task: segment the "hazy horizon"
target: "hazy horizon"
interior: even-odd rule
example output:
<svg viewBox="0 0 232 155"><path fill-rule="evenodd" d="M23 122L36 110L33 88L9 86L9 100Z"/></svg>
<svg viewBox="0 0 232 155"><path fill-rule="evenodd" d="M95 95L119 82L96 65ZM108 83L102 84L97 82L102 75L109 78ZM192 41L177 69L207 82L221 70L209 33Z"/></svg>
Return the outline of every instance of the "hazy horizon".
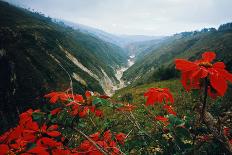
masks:
<svg viewBox="0 0 232 155"><path fill-rule="evenodd" d="M6 1L24 8L29 8L42 13L53 18L61 19L95 28L117 35L138 35L161 36L170 35L181 32L199 30L203 28L215 27L215 28L224 23L231 22L232 12L230 6L232 6L232 0L203 0L205 1L197 0L193 1L187 0L146 0L142 1L138 0L83 0L46 0L6 0Z"/></svg>

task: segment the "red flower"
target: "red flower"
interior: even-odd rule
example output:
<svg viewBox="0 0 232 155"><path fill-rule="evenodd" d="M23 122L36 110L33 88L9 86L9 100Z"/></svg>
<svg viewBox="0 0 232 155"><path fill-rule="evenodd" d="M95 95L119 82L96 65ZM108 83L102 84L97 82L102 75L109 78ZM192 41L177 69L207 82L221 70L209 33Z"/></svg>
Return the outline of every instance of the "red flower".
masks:
<svg viewBox="0 0 232 155"><path fill-rule="evenodd" d="M107 142L111 140L112 136L111 131L109 130L107 130L103 135L105 141L107 141Z"/></svg>
<svg viewBox="0 0 232 155"><path fill-rule="evenodd" d="M62 109L63 108L57 108L53 109L50 113L51 115L55 115L59 113Z"/></svg>
<svg viewBox="0 0 232 155"><path fill-rule="evenodd" d="M119 111L131 111L137 107L130 104L126 104L128 105L125 105L116 109Z"/></svg>
<svg viewBox="0 0 232 155"><path fill-rule="evenodd" d="M58 131L55 131L58 129L58 125L52 125L49 127L48 128L46 124L41 125L43 126L42 127L38 127L40 126L36 123L38 122L28 122L25 127L24 134L24 138L30 141L32 141L36 139L38 137L43 137L41 136L45 134L52 137L57 137L61 135L62 134Z"/></svg>
<svg viewBox="0 0 232 155"><path fill-rule="evenodd" d="M89 136L91 138L95 141L98 141L100 138L100 132L97 132Z"/></svg>
<svg viewBox="0 0 232 155"><path fill-rule="evenodd" d="M32 114L35 112L40 112L40 110L34 110L30 109L25 112L21 113L19 117L20 117L20 119L19 124L22 125L29 121L32 121Z"/></svg>
<svg viewBox="0 0 232 155"><path fill-rule="evenodd" d="M94 114L95 112L95 116L100 117L104 116L103 115L103 114L102 110L96 109L95 108Z"/></svg>
<svg viewBox="0 0 232 155"><path fill-rule="evenodd" d="M116 139L120 144L124 145L124 142L126 138L126 135L123 133L118 133L115 137Z"/></svg>
<svg viewBox="0 0 232 155"><path fill-rule="evenodd" d="M22 136L23 128L22 126L18 125L16 128L12 129L11 129L7 132L3 134L0 138L0 143L11 143L11 141L14 141Z"/></svg>
<svg viewBox="0 0 232 155"><path fill-rule="evenodd" d="M169 114L172 114L176 116L176 112L173 110L172 106L166 105L162 107L165 109L166 109Z"/></svg>
<svg viewBox="0 0 232 155"><path fill-rule="evenodd" d="M145 94L144 92L144 96L147 97L146 106L150 105L154 105L155 102L162 103L163 101L168 102L174 103L174 101L173 97L168 88L150 88Z"/></svg>
<svg viewBox="0 0 232 155"><path fill-rule="evenodd" d="M155 120L163 122L166 126L167 125L169 124L168 119L168 118L161 116L157 116L156 115Z"/></svg>
<svg viewBox="0 0 232 155"><path fill-rule="evenodd" d="M69 98L68 94L61 92L53 92L48 94L47 94L43 97L48 98L50 98L49 102L53 104L55 104L58 100L59 99L63 98L61 99L63 100L67 100Z"/></svg>
<svg viewBox="0 0 232 155"><path fill-rule="evenodd" d="M90 91L86 91L85 94L86 98L88 98L92 96Z"/></svg>
<svg viewBox="0 0 232 155"><path fill-rule="evenodd" d="M50 138L44 137L40 139L36 142L36 146L28 151L26 152L34 154L49 155L49 151L52 151L52 154L56 153L60 154L63 153L64 150L61 149L62 145L63 147L62 143L56 141Z"/></svg>
<svg viewBox="0 0 232 155"><path fill-rule="evenodd" d="M81 118L86 116L88 114L89 110L89 108L87 107L83 107L81 111L79 113L79 117L81 117Z"/></svg>
<svg viewBox="0 0 232 155"><path fill-rule="evenodd" d="M48 98L50 98L49 102L52 104L54 104L60 99L62 101L68 101L68 99L71 99L75 101L75 102L82 103L84 102L84 100L82 96L83 95L75 94L69 94L62 92L53 92L48 94L47 94L43 97Z"/></svg>
<svg viewBox="0 0 232 155"><path fill-rule="evenodd" d="M228 81L232 82L232 74L225 70L225 64L222 62L217 62L213 64L212 65L212 61L215 59L216 55L214 52L206 52L202 54L202 59L192 62L182 59L175 59L176 69L180 70L182 74L181 77L181 81L185 89L188 91L193 88L197 88L198 90L201 86L200 83L200 79L202 79L208 77L210 81L210 87L217 92L213 94L218 96L223 96L225 93L227 89L227 81ZM213 95L211 89L207 90L210 91L212 97Z"/></svg>

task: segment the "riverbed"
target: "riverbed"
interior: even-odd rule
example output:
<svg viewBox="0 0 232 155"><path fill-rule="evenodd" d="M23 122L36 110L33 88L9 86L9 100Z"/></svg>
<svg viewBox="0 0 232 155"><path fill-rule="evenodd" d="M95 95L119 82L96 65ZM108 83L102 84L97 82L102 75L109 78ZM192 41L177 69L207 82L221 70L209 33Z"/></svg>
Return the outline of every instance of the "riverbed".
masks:
<svg viewBox="0 0 232 155"><path fill-rule="evenodd" d="M114 85L113 91L115 92L117 90L122 88L126 86L125 82L122 78L124 72L134 64L134 60L135 56L133 54L132 57L131 55L127 61L127 65L119 68L115 70L117 71L116 72L115 76L119 82L119 85L118 83L115 87Z"/></svg>

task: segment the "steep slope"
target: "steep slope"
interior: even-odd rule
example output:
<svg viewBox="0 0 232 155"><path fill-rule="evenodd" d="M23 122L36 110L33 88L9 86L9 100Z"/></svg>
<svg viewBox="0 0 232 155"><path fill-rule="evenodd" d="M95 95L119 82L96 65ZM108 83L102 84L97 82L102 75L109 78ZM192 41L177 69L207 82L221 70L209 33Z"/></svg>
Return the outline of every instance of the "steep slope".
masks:
<svg viewBox="0 0 232 155"><path fill-rule="evenodd" d="M127 57L123 55L124 50L113 44L104 41L90 35L55 23L49 18L43 16L38 13L33 13L21 8L17 8L5 2L0 2L0 65L0 114L4 120L0 124L3 125L14 120L14 114L8 112L20 112L29 107L37 107L39 106L34 99L43 95L43 94L53 90L63 90L70 87L70 79L72 80L75 91L83 94L85 90L93 90L102 93L110 93L112 86L119 82L115 76L115 69L127 63ZM5 121L6 112L10 115Z"/></svg>
<svg viewBox="0 0 232 155"><path fill-rule="evenodd" d="M227 28L228 29L218 30L214 29L204 29L198 33L197 31L191 32L185 32L168 37L158 44L157 44L149 51L142 51L140 55L137 59L134 65L125 72L123 76L124 80L129 81L133 81L134 84L148 83L157 80L165 80L176 76L176 71L175 73L173 61L176 58L185 58L192 59L200 56L202 52L210 50L211 51L216 51L218 60L225 62L227 65L229 70L232 71L232 30Z"/></svg>

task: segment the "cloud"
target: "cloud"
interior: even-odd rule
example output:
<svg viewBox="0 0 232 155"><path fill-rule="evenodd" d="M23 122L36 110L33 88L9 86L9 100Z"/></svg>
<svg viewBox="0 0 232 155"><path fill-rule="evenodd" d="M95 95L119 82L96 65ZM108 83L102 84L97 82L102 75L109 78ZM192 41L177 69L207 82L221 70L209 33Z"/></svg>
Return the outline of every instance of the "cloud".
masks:
<svg viewBox="0 0 232 155"><path fill-rule="evenodd" d="M199 29L205 27L216 27L224 23L231 21L232 13L231 8L232 4L232 0L142 0L71 0L7 0L10 2L27 8L29 7L44 13L52 17L59 18L99 28L112 33L121 34L134 34L157 35L169 35L178 32Z"/></svg>

